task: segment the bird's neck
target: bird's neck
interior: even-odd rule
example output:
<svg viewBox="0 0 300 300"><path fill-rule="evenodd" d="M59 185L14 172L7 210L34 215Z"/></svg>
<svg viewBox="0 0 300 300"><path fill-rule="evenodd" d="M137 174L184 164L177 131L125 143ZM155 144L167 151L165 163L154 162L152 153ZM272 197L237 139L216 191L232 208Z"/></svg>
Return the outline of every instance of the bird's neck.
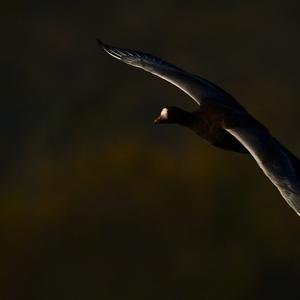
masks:
<svg viewBox="0 0 300 300"><path fill-rule="evenodd" d="M196 122L196 116L192 113L182 110L180 112L180 116L177 117L175 123L176 123L182 126L187 127L193 130L194 130L194 126Z"/></svg>

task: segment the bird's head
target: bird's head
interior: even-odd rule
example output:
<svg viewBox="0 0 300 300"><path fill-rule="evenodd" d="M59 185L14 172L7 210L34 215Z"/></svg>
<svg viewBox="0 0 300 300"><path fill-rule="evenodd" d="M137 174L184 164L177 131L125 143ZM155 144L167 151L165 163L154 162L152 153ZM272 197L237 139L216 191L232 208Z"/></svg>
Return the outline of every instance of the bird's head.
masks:
<svg viewBox="0 0 300 300"><path fill-rule="evenodd" d="M186 126L191 122L192 122L194 118L193 114L192 114L177 107L171 106L167 107L166 107L161 110L160 114L154 121L155 124L170 124L174 123Z"/></svg>

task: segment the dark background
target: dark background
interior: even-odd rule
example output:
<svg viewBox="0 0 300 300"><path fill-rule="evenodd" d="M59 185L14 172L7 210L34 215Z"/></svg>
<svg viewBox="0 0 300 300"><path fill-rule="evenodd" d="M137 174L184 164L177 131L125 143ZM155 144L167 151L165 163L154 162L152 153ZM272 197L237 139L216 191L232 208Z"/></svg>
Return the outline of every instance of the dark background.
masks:
<svg viewBox="0 0 300 300"><path fill-rule="evenodd" d="M291 299L299 296L300 246L300 219L288 206L250 157L216 149L203 142L193 133L177 126L154 126L152 121L165 105L176 105L189 110L197 109L193 101L174 87L141 71L122 64L103 53L95 42L97 37L111 44L142 50L158 55L188 70L211 80L229 91L295 153L300 153L299 129L300 25L298 1L126 1L65 1L8 2L1 4L1 99L0 122L1 145L0 150L0 276L0 300L28 299L33 300L88 299Z"/></svg>

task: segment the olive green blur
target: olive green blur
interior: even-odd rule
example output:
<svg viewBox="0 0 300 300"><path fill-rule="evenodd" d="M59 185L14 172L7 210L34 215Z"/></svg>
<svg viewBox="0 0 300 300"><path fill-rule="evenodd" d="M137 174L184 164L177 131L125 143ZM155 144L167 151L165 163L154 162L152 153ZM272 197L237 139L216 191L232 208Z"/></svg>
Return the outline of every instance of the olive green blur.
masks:
<svg viewBox="0 0 300 300"><path fill-rule="evenodd" d="M0 182L0 300L7 300L195 300L297 299L299 295L300 260L300 219L282 198L276 189L263 174L250 156L220 150L208 145L192 132L175 125L156 126L152 123L163 107L170 105L192 111L198 108L191 99L176 88L149 74L122 64L105 54L97 45L96 38L113 45L149 52L214 82L229 92L272 132L289 149L300 157L300 57L300 22L298 1L170 1L61 1L56 4L49 0L24 3L18 0L1 4L1 37Z"/></svg>

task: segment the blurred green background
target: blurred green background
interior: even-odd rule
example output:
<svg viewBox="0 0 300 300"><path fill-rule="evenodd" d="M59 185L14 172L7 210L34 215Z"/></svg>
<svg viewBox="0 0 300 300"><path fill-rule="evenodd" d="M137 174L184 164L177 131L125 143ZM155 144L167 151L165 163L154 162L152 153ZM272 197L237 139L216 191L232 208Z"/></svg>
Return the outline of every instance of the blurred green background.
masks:
<svg viewBox="0 0 300 300"><path fill-rule="evenodd" d="M111 44L150 52L212 81L226 89L260 120L293 152L300 153L299 128L300 97L299 84L300 19L298 1L153 1L148 2L138 1L60 1L5 2L1 6L1 92L0 129L1 134L0 161L0 266L0 300L29 299L33 300L102 299L294 299L299 295L300 246L300 219L289 207L250 157L216 149L208 145L193 133L177 126L153 126L153 120L165 105L176 105L189 110L197 109L195 104L185 95L169 84L140 71L119 63L103 53L95 42L97 37Z"/></svg>

